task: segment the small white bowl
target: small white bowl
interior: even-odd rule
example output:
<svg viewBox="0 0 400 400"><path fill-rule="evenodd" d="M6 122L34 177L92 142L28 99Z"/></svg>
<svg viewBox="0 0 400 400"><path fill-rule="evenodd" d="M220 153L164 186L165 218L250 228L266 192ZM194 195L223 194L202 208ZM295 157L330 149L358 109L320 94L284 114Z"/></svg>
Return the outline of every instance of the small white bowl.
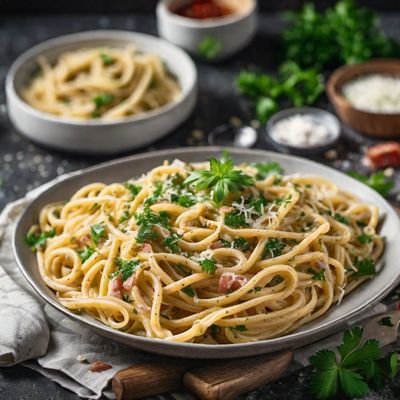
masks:
<svg viewBox="0 0 400 400"><path fill-rule="evenodd" d="M257 24L257 4L256 0L233 0L225 1L229 7L234 8L235 12L224 17L201 19L193 19L175 14L172 10L186 3L188 0L160 0L156 10L159 35L167 40L200 57L205 58L200 49L200 46L204 39L211 37L221 44L220 51L211 59L216 61L227 57L235 53L247 45L251 40L256 32Z"/></svg>
<svg viewBox="0 0 400 400"><path fill-rule="evenodd" d="M50 147L70 152L96 154L112 154L143 146L165 135L174 129L189 116L195 105L197 97L197 73L195 65L189 56L179 48L161 39L148 35L133 32L104 30L102 31L89 31L63 36L42 43L21 54L11 66L6 78L6 89L7 107L10 118L16 129L31 140ZM40 111L27 104L20 95L21 91L30 81L34 72L37 68L36 58L40 55L45 55L52 63L63 52L86 47L105 46L122 46L128 44L133 44L142 51L159 55L166 63L171 72L177 76L182 92L178 100L152 111L110 122L99 119L86 121L75 120L58 116Z"/></svg>

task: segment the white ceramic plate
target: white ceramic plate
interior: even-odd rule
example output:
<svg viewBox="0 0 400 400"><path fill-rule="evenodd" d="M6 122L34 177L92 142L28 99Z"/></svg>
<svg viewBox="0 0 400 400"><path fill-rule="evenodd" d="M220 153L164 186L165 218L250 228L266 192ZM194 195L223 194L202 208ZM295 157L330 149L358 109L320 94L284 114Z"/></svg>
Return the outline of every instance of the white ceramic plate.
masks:
<svg viewBox="0 0 400 400"><path fill-rule="evenodd" d="M142 350L173 356L204 358L229 358L261 354L304 345L343 328L348 320L370 308L390 292L400 281L400 269L397 264L400 257L400 247L397 242L400 231L400 221L392 207L377 193L361 183L342 173L317 163L296 157L264 151L229 149L235 162L258 162L275 161L281 164L287 174L295 173L321 176L330 179L343 189L355 193L364 201L374 204L379 207L382 218L382 228L380 233L386 238L386 249L382 261L384 265L380 272L372 279L366 282L345 298L339 306L334 306L322 317L285 336L257 342L243 344L215 345L168 342L164 340L140 337L113 330L85 314L76 314L61 306L54 294L44 283L39 274L35 257L28 246L24 242L24 237L30 226L37 221L40 209L48 203L67 199L82 186L95 181L101 181L107 183L122 181L141 174L160 164L166 159L172 160L176 158L190 162L203 161L212 156L219 156L221 148L203 147L160 151L146 154L142 154L105 163L78 173L58 183L36 198L22 215L17 225L14 236L14 252L22 273L43 299L71 318L104 336Z"/></svg>
<svg viewBox="0 0 400 400"><path fill-rule="evenodd" d="M6 79L6 91L8 112L11 120L18 131L33 141L61 150L80 153L101 154L111 154L125 151L150 143L172 131L188 117L193 109L197 98L197 72L194 63L186 53L174 45L156 37L135 32L102 30L82 32L51 39L33 47L19 56L11 66ZM171 72L176 75L182 90L181 96L175 101L152 111L114 121L102 121L101 119L82 121L57 116L34 109L21 98L20 92L30 81L37 68L36 58L40 55L44 55L53 63L62 52L88 47L123 46L133 45L144 52L159 55L166 63Z"/></svg>

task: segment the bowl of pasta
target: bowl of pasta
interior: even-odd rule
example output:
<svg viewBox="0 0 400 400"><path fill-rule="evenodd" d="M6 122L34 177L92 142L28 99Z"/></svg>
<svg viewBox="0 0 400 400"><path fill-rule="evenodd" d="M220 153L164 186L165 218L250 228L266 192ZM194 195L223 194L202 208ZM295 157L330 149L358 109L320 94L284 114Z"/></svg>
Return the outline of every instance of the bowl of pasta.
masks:
<svg viewBox="0 0 400 400"><path fill-rule="evenodd" d="M49 40L31 48L20 56L11 66L6 79L7 106L10 118L17 130L30 139L44 145L66 151L97 154L116 153L145 145L170 132L186 119L194 108L197 96L197 74L195 66L190 57L179 48L161 39L146 34L124 31L89 31L64 36Z"/></svg>
<svg viewBox="0 0 400 400"><path fill-rule="evenodd" d="M361 183L337 171L309 160L265 151L229 149L229 156L218 147L161 151L124 158L78 172L56 183L34 200L21 216L14 233L14 251L20 270L42 298L69 317L102 335L142 350L174 356L202 358L229 358L261 354L304 345L342 328L350 319L372 307L399 283L400 273L397 263L400 253L397 243L400 221L392 208L380 195Z"/></svg>

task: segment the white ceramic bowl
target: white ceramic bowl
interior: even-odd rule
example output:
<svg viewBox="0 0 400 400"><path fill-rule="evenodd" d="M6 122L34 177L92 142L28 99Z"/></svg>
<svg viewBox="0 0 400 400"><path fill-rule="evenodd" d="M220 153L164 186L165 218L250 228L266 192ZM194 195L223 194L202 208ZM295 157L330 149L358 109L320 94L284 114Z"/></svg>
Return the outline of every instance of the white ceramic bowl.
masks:
<svg viewBox="0 0 400 400"><path fill-rule="evenodd" d="M90 31L63 36L44 42L23 53L12 65L7 75L6 82L6 92L8 113L16 129L31 140L50 147L71 152L98 154L109 154L121 152L142 146L154 141L170 132L186 119L194 108L197 97L197 74L195 65L189 56L179 48L161 39L146 34L122 31L105 31ZM84 47L103 46L120 46L133 43L140 50L158 55L166 62L168 67L177 77L182 90L180 98L176 101L153 111L111 122L99 120L79 121L50 114L34 109L23 100L20 95L21 91L29 82L37 66L36 60L39 55L44 55L51 61L55 61L60 54L67 51Z"/></svg>
<svg viewBox="0 0 400 400"><path fill-rule="evenodd" d="M257 4L256 0L233 0L225 1L228 5L237 11L224 17L203 19L193 19L177 15L172 10L188 1L186 0L160 0L156 9L159 35L171 42L196 55L205 58L200 49L200 45L207 37L211 37L221 44L221 50L211 59L216 60L220 60L233 54L247 45L251 40L256 32L257 24Z"/></svg>

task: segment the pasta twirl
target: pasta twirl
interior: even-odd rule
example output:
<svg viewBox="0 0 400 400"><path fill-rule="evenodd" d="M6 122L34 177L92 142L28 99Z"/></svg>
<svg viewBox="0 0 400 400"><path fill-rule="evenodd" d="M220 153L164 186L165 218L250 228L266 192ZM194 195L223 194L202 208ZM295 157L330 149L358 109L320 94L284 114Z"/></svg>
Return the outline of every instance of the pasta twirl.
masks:
<svg viewBox="0 0 400 400"><path fill-rule="evenodd" d="M125 183L91 183L78 190L67 203L50 204L41 211L38 225L32 228L29 236L36 239L38 267L45 283L55 291L61 303L70 310L83 311L113 328L133 334L173 341L203 343L237 343L255 341L284 335L321 316L344 296L375 273L375 265L384 250L384 240L376 233L379 217L376 206L362 203L354 196L337 188L331 181L319 177L271 175L261 179L254 166L248 165L235 167L253 178L252 184L229 193L221 204L213 202L213 190L196 188L184 181L193 171L207 169L208 164L191 165L175 161L155 168L139 178Z"/></svg>
<svg viewBox="0 0 400 400"><path fill-rule="evenodd" d="M85 120L95 118L101 118L105 120L113 120L154 110L178 99L181 91L176 79L170 74L162 60L156 55L142 53L133 47L117 48L100 48L79 49L61 54L53 67L44 56L38 58L40 72L23 92L23 97L27 103L38 110L64 117Z"/></svg>

